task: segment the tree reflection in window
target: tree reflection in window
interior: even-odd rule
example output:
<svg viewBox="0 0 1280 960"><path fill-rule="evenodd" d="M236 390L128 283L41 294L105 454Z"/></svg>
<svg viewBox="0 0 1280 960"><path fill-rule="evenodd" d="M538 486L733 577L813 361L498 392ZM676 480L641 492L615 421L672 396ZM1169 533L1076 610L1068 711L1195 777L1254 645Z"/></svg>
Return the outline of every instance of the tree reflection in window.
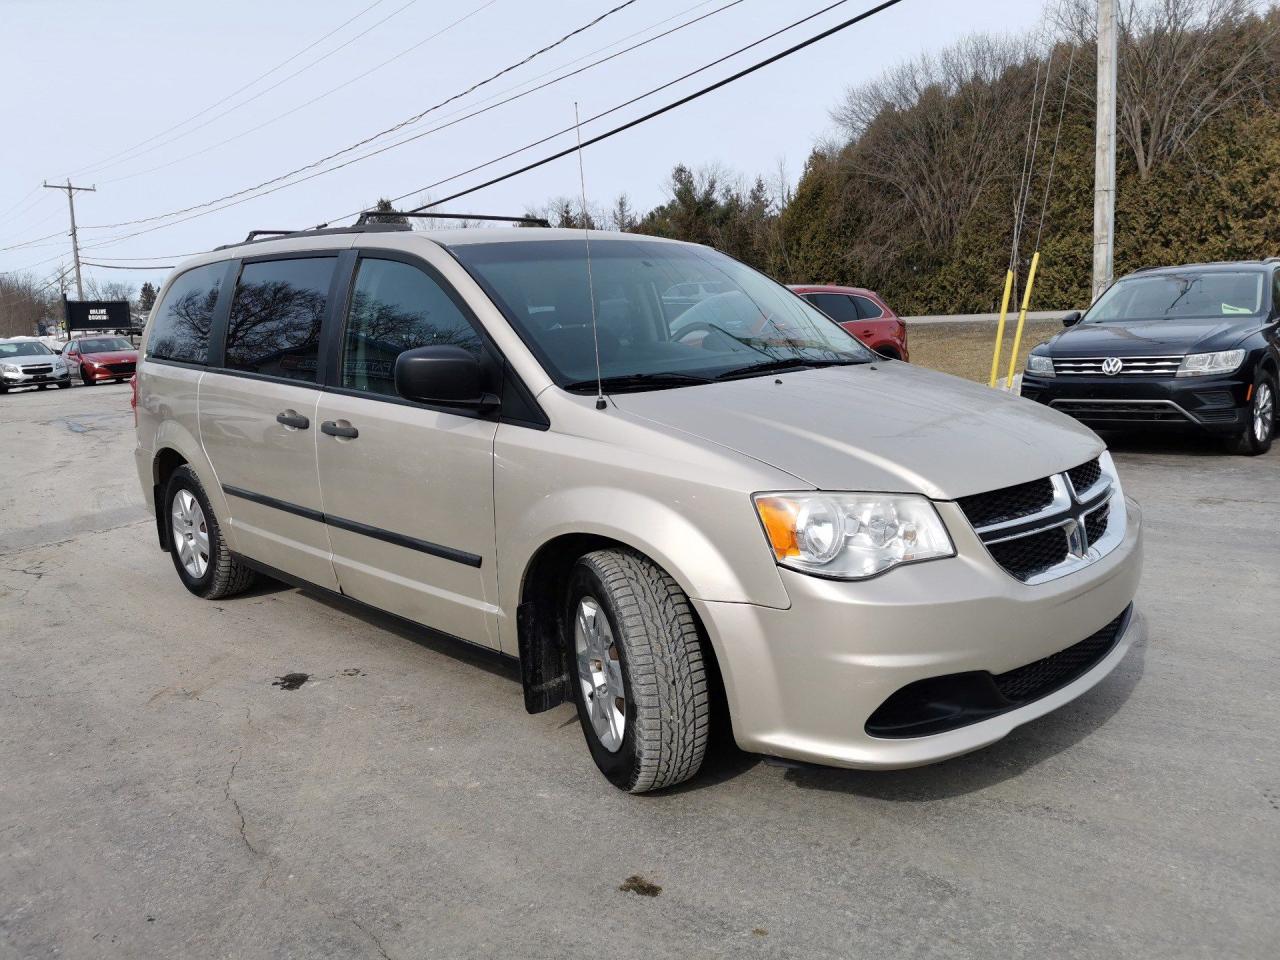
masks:
<svg viewBox="0 0 1280 960"><path fill-rule="evenodd" d="M481 350L481 341L475 329L442 288L420 269L397 261L361 259L344 338L342 370L342 385L346 388L395 396L394 373L395 360L404 350L433 345L459 345L479 357Z"/></svg>
<svg viewBox="0 0 1280 960"><path fill-rule="evenodd" d="M314 383L317 375L318 346L335 259L331 257L292 260L277 260L245 265L242 271L228 325L226 348L226 363L229 368Z"/></svg>
<svg viewBox="0 0 1280 960"><path fill-rule="evenodd" d="M174 280L160 305L155 312L147 342L147 357L201 364L206 363L211 326L221 280L226 265L222 262L189 270Z"/></svg>

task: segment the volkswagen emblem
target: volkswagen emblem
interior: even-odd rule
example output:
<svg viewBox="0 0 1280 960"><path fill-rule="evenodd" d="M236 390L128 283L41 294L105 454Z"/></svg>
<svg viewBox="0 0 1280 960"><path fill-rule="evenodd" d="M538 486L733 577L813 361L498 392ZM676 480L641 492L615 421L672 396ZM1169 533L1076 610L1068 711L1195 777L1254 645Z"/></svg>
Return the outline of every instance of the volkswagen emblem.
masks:
<svg viewBox="0 0 1280 960"><path fill-rule="evenodd" d="M1102 362L1101 369L1103 373L1109 376L1114 376L1120 373L1124 367L1121 358L1109 357Z"/></svg>

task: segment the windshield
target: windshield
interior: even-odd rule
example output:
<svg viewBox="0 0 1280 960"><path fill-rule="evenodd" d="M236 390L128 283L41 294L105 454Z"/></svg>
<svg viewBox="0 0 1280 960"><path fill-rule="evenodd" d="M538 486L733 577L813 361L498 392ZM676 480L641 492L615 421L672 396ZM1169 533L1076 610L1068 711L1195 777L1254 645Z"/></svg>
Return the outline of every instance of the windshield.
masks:
<svg viewBox="0 0 1280 960"><path fill-rule="evenodd" d="M1200 319L1254 315L1263 311L1264 274L1260 272L1225 272L1215 271L1179 274L1166 273L1122 279L1109 288L1087 313L1084 323L1103 323L1116 321Z"/></svg>
<svg viewBox="0 0 1280 960"><path fill-rule="evenodd" d="M18 342L0 342L0 360L12 357L23 356L44 356L53 353L44 344L38 341L20 341Z"/></svg>
<svg viewBox="0 0 1280 960"><path fill-rule="evenodd" d="M130 351L134 349L133 345L126 339L122 337L105 337L101 338L86 339L79 341L80 352L84 354L101 353L121 351Z"/></svg>
<svg viewBox="0 0 1280 960"><path fill-rule="evenodd" d="M590 267L597 319L600 371L608 390L647 389L810 366L870 362L875 356L835 323L785 288L738 262L708 248L682 244L600 237L590 242ZM586 246L584 240L537 240L455 245L451 250L485 288L554 380L567 390L595 390L596 365Z"/></svg>

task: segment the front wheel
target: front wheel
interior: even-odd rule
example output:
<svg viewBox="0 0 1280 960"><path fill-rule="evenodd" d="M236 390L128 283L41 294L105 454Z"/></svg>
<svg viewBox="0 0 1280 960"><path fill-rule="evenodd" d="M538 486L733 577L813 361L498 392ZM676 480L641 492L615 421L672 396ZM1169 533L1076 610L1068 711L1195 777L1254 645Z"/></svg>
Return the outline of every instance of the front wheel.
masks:
<svg viewBox="0 0 1280 960"><path fill-rule="evenodd" d="M694 614L685 594L668 574L639 553L623 549L606 549L587 554L578 561L570 575L563 620L564 640L571 653L574 696L587 745L599 769L616 787L636 794L675 785L694 776L702 765L710 730L710 709L706 666Z"/></svg>
<svg viewBox="0 0 1280 960"><path fill-rule="evenodd" d="M1277 394L1276 379L1268 373L1260 372L1254 386L1251 402L1246 411L1246 421L1244 429L1235 442L1235 448L1238 453L1251 456L1266 454L1271 447L1276 424Z"/></svg>
<svg viewBox="0 0 1280 960"><path fill-rule="evenodd" d="M234 595L248 589L254 579L254 572L232 556L223 539L220 526L202 485L193 470L184 465L174 471L167 485L164 502L169 526L170 550L176 571L188 590L199 597L213 599Z"/></svg>

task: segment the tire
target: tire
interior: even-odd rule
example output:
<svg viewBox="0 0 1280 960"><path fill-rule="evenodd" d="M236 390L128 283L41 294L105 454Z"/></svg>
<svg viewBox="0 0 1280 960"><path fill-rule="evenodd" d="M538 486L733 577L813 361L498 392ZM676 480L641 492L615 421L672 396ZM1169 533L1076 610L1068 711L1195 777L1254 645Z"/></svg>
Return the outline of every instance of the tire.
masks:
<svg viewBox="0 0 1280 960"><path fill-rule="evenodd" d="M1277 407L1280 402L1276 378L1265 371L1260 371L1254 385L1250 404L1246 409L1246 422L1242 432L1233 442L1235 452L1248 456L1262 455L1270 450L1276 429Z"/></svg>
<svg viewBox="0 0 1280 960"><path fill-rule="evenodd" d="M216 599L235 595L248 589L255 580L255 572L231 556L222 537L219 523L201 483L189 466L183 465L174 470L166 486L164 497L164 517L167 522L171 556L180 579L190 592L205 599ZM195 563L191 569L183 556L182 543L184 539L188 545L188 559L193 547L204 547L194 552L204 556L204 563ZM190 527L183 529L183 517L197 521ZM192 501L199 506L198 512L189 508ZM185 509L174 506L180 499ZM188 529L193 536L184 536Z"/></svg>
<svg viewBox="0 0 1280 960"><path fill-rule="evenodd" d="M58 382L56 386L60 389L70 388L71 384L69 377L67 380Z"/></svg>
<svg viewBox="0 0 1280 960"><path fill-rule="evenodd" d="M81 374L82 384L85 387L94 385L94 380L85 375L82 370Z"/></svg>
<svg viewBox="0 0 1280 960"><path fill-rule="evenodd" d="M694 777L703 762L710 732L710 702L706 664L694 615L686 595L668 574L639 553L624 549L606 549L584 555L570 572L562 622L562 636L568 652L570 679L582 729L594 761L608 780L624 791L639 793L665 788ZM591 658L593 629L597 630L594 650L606 656ZM623 709L618 711L617 685L621 684ZM597 733L597 722L608 734ZM618 665L611 671L605 659ZM616 719L622 718L620 737Z"/></svg>
<svg viewBox="0 0 1280 960"><path fill-rule="evenodd" d="M0 395L3 395L7 393L9 388L1 383L0 385Z"/></svg>

